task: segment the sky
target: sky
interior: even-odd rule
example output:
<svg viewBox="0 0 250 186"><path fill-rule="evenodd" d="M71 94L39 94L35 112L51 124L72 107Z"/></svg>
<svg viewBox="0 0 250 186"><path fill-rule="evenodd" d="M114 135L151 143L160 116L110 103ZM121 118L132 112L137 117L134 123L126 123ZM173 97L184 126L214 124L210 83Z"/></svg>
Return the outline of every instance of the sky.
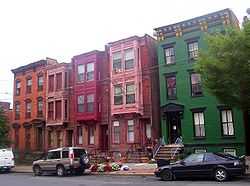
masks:
<svg viewBox="0 0 250 186"><path fill-rule="evenodd" d="M246 9L250 8L250 4L249 0L184 0L180 1L160 0L0 0L0 101L7 101L12 102L13 94L13 75L10 70L26 64L50 57L56 59L60 62L70 62L73 56L93 50L104 50L104 44L134 35L141 36L145 34L153 35L153 28L159 27L199 16L226 8L231 8L241 22L246 13Z"/></svg>

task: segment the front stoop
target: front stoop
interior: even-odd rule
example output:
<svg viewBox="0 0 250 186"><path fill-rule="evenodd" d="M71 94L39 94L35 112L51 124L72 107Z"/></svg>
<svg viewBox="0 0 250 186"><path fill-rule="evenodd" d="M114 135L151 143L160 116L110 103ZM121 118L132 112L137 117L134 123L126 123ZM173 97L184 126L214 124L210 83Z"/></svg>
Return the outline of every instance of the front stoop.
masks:
<svg viewBox="0 0 250 186"><path fill-rule="evenodd" d="M157 160L161 159L173 161L177 160L180 156L184 148L185 147L181 144L170 144L166 145L162 145L156 155L155 158Z"/></svg>

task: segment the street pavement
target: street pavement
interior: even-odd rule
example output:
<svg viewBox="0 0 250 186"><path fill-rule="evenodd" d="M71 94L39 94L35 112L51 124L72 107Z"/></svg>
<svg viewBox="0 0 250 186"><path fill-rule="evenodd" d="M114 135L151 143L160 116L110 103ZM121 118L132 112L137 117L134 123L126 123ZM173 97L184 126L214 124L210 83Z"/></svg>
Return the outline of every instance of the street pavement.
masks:
<svg viewBox="0 0 250 186"><path fill-rule="evenodd" d="M59 186L114 186L118 185L135 186L149 186L153 185L162 186L196 186L200 185L205 186L219 185L220 186L229 185L236 186L240 185L242 186L246 185L250 186L250 178L238 178L234 180L222 183L219 183L212 180L187 180L175 181L167 182L161 181L157 178L153 176L116 176L108 175L110 176L102 175L93 175L71 176L61 178L51 175L35 177L30 173L10 173L8 174L0 174L0 186Z"/></svg>

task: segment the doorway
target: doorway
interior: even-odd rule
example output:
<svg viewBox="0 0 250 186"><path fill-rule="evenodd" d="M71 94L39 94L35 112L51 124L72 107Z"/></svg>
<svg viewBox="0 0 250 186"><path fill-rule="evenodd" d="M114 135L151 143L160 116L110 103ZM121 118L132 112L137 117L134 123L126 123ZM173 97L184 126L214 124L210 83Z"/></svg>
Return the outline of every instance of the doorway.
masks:
<svg viewBox="0 0 250 186"><path fill-rule="evenodd" d="M99 126L101 127L101 138L100 136L101 142L100 140L101 144L101 148L103 151L107 151L108 149L108 125L103 125Z"/></svg>
<svg viewBox="0 0 250 186"><path fill-rule="evenodd" d="M169 115L168 116L167 119L168 117L169 131L169 143L175 143L176 139L181 136L181 121L179 112L171 112L167 114Z"/></svg>
<svg viewBox="0 0 250 186"><path fill-rule="evenodd" d="M73 130L67 130L67 143L68 147L72 147L73 145Z"/></svg>

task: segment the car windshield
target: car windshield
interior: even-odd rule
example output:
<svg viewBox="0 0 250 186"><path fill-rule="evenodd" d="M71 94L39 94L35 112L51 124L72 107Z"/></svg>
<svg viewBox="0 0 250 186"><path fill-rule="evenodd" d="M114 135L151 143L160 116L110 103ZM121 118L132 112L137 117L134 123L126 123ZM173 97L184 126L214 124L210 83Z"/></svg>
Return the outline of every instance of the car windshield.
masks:
<svg viewBox="0 0 250 186"><path fill-rule="evenodd" d="M192 154L190 155L183 160L185 163L196 163L203 162L204 154Z"/></svg>
<svg viewBox="0 0 250 186"><path fill-rule="evenodd" d="M76 158L78 158L87 153L85 151L84 149L73 149L75 159Z"/></svg>

